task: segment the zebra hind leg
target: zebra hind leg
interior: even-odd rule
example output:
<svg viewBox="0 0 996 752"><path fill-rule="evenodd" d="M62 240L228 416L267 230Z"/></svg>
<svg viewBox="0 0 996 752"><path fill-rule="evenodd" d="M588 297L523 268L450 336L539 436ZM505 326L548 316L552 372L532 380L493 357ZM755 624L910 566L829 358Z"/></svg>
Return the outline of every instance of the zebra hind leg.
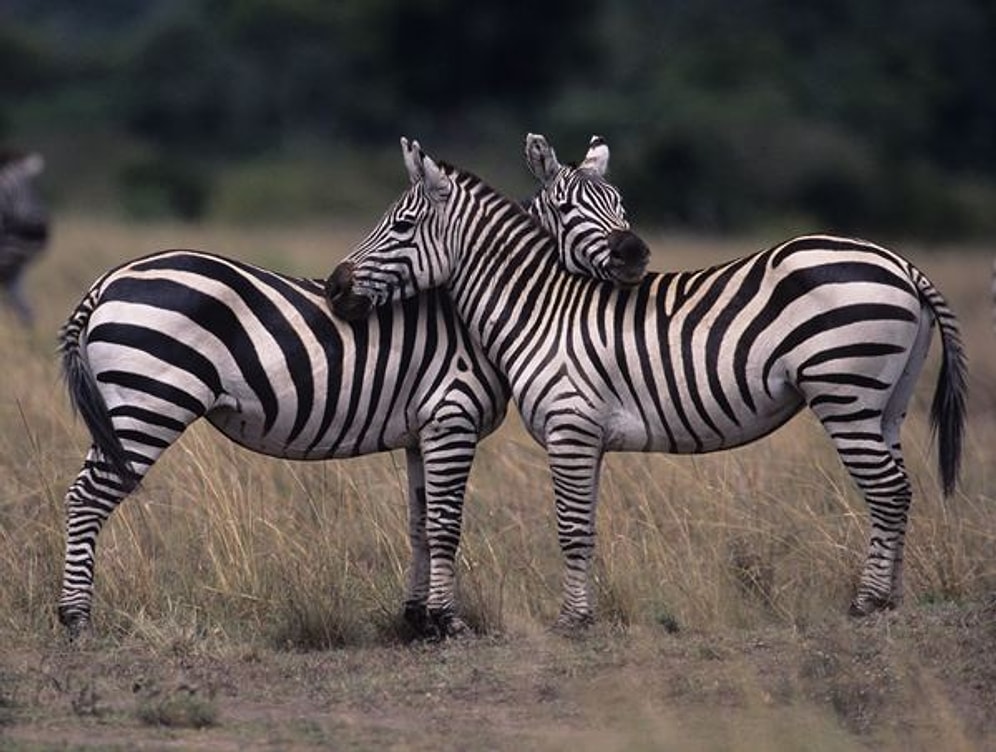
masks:
<svg viewBox="0 0 996 752"><path fill-rule="evenodd" d="M906 498L906 509L903 515L895 548L889 597L883 605L887 608L896 608L901 604L903 593L903 565L907 517L912 494L901 446L901 427L918 379L927 356L932 335L932 321L930 316L922 312L918 331L907 353L907 359L901 374L895 382L882 414L882 428L883 440L889 449L893 460L904 481L897 487Z"/></svg>
<svg viewBox="0 0 996 752"><path fill-rule="evenodd" d="M853 616L863 616L897 605L899 594L896 589L900 579L905 535L912 490L896 443L892 445L885 438L880 420L865 420L848 424L844 415L838 418L823 416L822 420L836 446L840 458L861 492L869 509L871 520L871 529L866 560L857 589L848 612Z"/></svg>
<svg viewBox="0 0 996 752"><path fill-rule="evenodd" d="M65 497L66 531L65 560L61 595L58 606L59 621L66 627L71 641L75 640L90 628L94 572L94 560L97 537L109 516L134 487L136 479L123 480L103 459L98 449L91 448L78 475L69 488Z"/></svg>

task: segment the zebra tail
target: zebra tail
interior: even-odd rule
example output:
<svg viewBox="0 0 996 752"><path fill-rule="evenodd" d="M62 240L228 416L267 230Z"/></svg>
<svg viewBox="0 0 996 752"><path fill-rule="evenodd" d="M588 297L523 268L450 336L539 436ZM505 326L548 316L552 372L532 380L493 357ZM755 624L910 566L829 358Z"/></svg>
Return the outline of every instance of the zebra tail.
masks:
<svg viewBox="0 0 996 752"><path fill-rule="evenodd" d="M918 284L922 298L933 312L940 332L943 350L941 366L931 408L931 428L938 441L938 460L943 492L947 497L952 494L957 483L961 462L966 414L967 380L966 358L957 320L942 295L924 275L919 274Z"/></svg>
<svg viewBox="0 0 996 752"><path fill-rule="evenodd" d="M94 444L109 463L119 478L124 490L131 491L138 485L139 477L133 470L121 441L114 430L109 411L90 368L83 347L83 333L99 299L99 285L95 285L80 303L60 330L58 337L62 363L62 373L74 412L81 416L91 435Z"/></svg>

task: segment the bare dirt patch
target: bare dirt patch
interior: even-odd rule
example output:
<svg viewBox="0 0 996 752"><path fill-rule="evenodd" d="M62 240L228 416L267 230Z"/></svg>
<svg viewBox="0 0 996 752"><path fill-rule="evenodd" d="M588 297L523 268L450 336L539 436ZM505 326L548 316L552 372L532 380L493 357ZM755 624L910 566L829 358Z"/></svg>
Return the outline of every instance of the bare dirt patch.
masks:
<svg viewBox="0 0 996 752"><path fill-rule="evenodd" d="M916 749L943 742L945 749L996 749L996 720L991 712L996 691L996 604L922 606L860 622L837 619L805 628L774 627L733 635L598 627L581 639L570 640L541 633L482 637L453 643L354 647L311 653L290 653L250 647L221 647L187 641L162 650L136 644L16 651L0 658L0 745L5 749L287 749L657 749Z"/></svg>

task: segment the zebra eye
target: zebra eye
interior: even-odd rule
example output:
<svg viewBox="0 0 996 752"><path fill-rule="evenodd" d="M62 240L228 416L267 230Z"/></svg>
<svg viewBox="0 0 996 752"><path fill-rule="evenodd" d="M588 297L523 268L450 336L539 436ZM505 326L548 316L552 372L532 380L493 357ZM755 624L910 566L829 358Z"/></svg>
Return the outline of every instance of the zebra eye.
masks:
<svg viewBox="0 0 996 752"><path fill-rule="evenodd" d="M414 222L407 219L400 218L395 220L394 221L392 227L393 231L401 233L409 232L414 226Z"/></svg>

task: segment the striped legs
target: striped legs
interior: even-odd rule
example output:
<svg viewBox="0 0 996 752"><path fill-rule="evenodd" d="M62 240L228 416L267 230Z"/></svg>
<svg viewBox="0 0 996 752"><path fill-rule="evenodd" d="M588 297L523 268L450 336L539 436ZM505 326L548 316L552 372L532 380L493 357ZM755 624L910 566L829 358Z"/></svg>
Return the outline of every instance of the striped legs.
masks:
<svg viewBox="0 0 996 752"><path fill-rule="evenodd" d="M601 437L594 428L579 423L574 415L574 421L551 429L546 442L549 463L553 480L556 508L558 539L565 562L563 586L563 602L554 626L557 631L571 632L589 625L594 621L594 608L591 595L590 570L595 544L596 511L602 458Z"/></svg>
<svg viewBox="0 0 996 752"><path fill-rule="evenodd" d="M134 485L123 483L120 477L104 463L98 450L91 448L84 461L83 467L70 487L65 498L66 526L66 549L62 588L58 609L59 620L67 629L71 640L75 639L89 627L92 601L95 547L97 538L107 518L129 493Z"/></svg>
<svg viewBox="0 0 996 752"><path fill-rule="evenodd" d="M835 438L841 457L867 502L871 518L871 533L867 556L857 590L850 607L851 616L863 616L883 608L895 608L901 599L901 578L904 542L912 491L903 463L883 440L844 436L838 433Z"/></svg>
<svg viewBox="0 0 996 752"><path fill-rule="evenodd" d="M455 560L461 537L463 501L478 439L474 422L462 411L454 410L451 415L433 420L420 436L421 452L408 449L409 487L409 532L413 555L404 607L406 620L425 636L437 638L459 636L468 632L470 628L456 615L455 596ZM421 466L412 471L417 457L421 458Z"/></svg>
<svg viewBox="0 0 996 752"><path fill-rule="evenodd" d="M407 575L406 589L403 604L403 615L405 620L418 636L427 632L427 609L430 575L430 557L429 546L426 530L426 500L423 457L418 448L408 448L405 453L406 457L408 490L409 537L412 554Z"/></svg>
<svg viewBox="0 0 996 752"><path fill-rule="evenodd" d="M881 381L889 387L842 394L833 399L811 400L810 404L835 443L840 458L865 498L871 517L871 530L867 557L850 610L851 616L864 616L877 610L899 606L902 596L902 572L905 537L912 492L901 451L900 430L905 413L928 350L931 336L931 320L928 314L922 314L919 327L896 378Z"/></svg>

